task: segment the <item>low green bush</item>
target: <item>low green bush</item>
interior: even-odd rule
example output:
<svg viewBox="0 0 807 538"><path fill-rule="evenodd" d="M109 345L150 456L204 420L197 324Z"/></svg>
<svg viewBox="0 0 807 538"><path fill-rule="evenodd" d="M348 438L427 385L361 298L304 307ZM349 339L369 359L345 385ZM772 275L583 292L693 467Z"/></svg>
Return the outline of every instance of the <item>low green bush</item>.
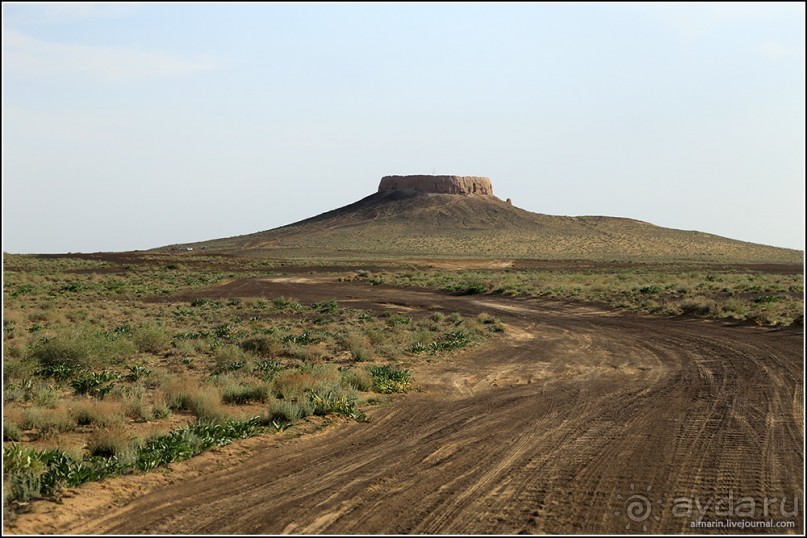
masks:
<svg viewBox="0 0 807 538"><path fill-rule="evenodd" d="M375 392L384 393L406 392L411 386L411 376L409 371L404 369L395 369L385 364L380 366L369 366L368 370L372 377L373 381L372 387Z"/></svg>
<svg viewBox="0 0 807 538"><path fill-rule="evenodd" d="M356 420L363 421L367 418L364 413L356 408L356 397L342 390L328 390L310 394L310 400L314 408L314 415L323 416L332 413L339 414Z"/></svg>
<svg viewBox="0 0 807 538"><path fill-rule="evenodd" d="M359 391L368 391L372 390L374 379L367 369L362 368L360 369L347 369L342 372L342 384Z"/></svg>
<svg viewBox="0 0 807 538"><path fill-rule="evenodd" d="M20 441L22 438L22 433L16 423L9 420L3 420L3 441Z"/></svg>
<svg viewBox="0 0 807 538"><path fill-rule="evenodd" d="M249 364L253 357L238 346L234 345L225 345L217 349L214 358L216 366L214 372L218 374L237 371L246 368Z"/></svg>
<svg viewBox="0 0 807 538"><path fill-rule="evenodd" d="M171 337L164 328L156 325L144 324L137 328L133 336L133 340L136 347L140 352L153 353L160 353L169 347L171 343Z"/></svg>
<svg viewBox="0 0 807 538"><path fill-rule="evenodd" d="M296 401L289 399L270 399L267 410L267 414L270 419L288 422L293 422L299 419L313 414L313 406L306 400L300 401Z"/></svg>
<svg viewBox="0 0 807 538"><path fill-rule="evenodd" d="M57 381L65 381L71 378L78 373L81 369L78 365L72 364L52 364L39 368L36 374L42 377L52 378Z"/></svg>
<svg viewBox="0 0 807 538"><path fill-rule="evenodd" d="M145 367L138 365L134 365L129 367L129 372L126 376L126 380L133 383L143 378L151 375L151 370Z"/></svg>
<svg viewBox="0 0 807 538"><path fill-rule="evenodd" d="M64 366L87 370L111 365L134 354L136 349L133 343L128 337L115 334L107 334L82 329L61 333L54 336L46 336L35 342L29 349L30 356L37 360L43 369L56 366Z"/></svg>
<svg viewBox="0 0 807 538"><path fill-rule="evenodd" d="M256 362L254 370L257 373L265 380L270 380L279 372L284 369L283 365L271 359Z"/></svg>
<svg viewBox="0 0 807 538"><path fill-rule="evenodd" d="M257 383L259 384L239 385L226 386L222 392L222 401L227 404L239 405L243 405L254 402L266 402L271 396L272 392L270 386L264 383Z"/></svg>
<svg viewBox="0 0 807 538"><path fill-rule="evenodd" d="M105 370L100 372L88 372L74 379L70 384L77 394L82 395L86 394L102 400L112 389L115 381L121 377L120 374Z"/></svg>
<svg viewBox="0 0 807 538"><path fill-rule="evenodd" d="M429 345L429 349L433 352L438 352L465 347L469 342L468 334L461 330L445 333L442 339L438 341L434 341Z"/></svg>
<svg viewBox="0 0 807 538"><path fill-rule="evenodd" d="M270 358L278 354L282 351L282 345L278 340L270 335L262 335L250 338L249 338L241 342L241 348L246 351L263 358Z"/></svg>

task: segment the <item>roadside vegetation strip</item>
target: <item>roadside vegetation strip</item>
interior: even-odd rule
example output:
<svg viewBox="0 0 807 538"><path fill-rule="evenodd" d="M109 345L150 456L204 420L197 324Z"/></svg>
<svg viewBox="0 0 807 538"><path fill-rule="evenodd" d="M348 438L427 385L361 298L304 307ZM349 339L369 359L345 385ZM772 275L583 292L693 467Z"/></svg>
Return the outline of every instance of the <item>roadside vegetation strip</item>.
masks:
<svg viewBox="0 0 807 538"><path fill-rule="evenodd" d="M141 446L137 446L130 452L105 455L87 455L79 459L58 449L38 450L24 447L18 443L13 443L3 448L4 482L9 486L5 491L4 504L25 502L34 498L54 496L64 487L74 487L83 483L138 470L148 471L166 464L185 460L213 446L223 446L235 440L255 435L270 430L281 431L288 424L261 417L256 417L245 421L230 420L220 424L199 424L178 429L165 435L154 437Z"/></svg>
<svg viewBox="0 0 807 538"><path fill-rule="evenodd" d="M4 504L12 507L36 498L57 496L61 488L70 487L116 475L140 471L146 472L165 465L190 458L214 446L223 446L236 440L267 432L280 432L292 425L296 420L312 414L321 416L336 414L360 421L366 421L366 414L358 408L356 395L346 391L340 386L314 383L297 394L281 392L282 399L274 399L266 414L245 420L226 419L219 422L201 422L180 428L163 435L157 435L142 443L136 439L129 439L117 444L113 442L95 442L90 453L80 458L58 449L39 450L25 447L17 441L4 446L3 452L5 493ZM405 392L411 387L410 371L383 366L366 366L371 379L371 388L378 393ZM342 381L349 386L352 378L343 375Z"/></svg>
<svg viewBox="0 0 807 538"><path fill-rule="evenodd" d="M737 270L714 270L683 267L660 270L652 268L637 269L545 270L462 270L458 271L428 270L385 271L376 273L358 271L353 278L375 284L426 287L456 294L478 294L483 293L602 303L617 308L664 316L686 315L706 318L746 321L766 326L787 326L796 323L803 323L804 289L802 274L778 274Z"/></svg>

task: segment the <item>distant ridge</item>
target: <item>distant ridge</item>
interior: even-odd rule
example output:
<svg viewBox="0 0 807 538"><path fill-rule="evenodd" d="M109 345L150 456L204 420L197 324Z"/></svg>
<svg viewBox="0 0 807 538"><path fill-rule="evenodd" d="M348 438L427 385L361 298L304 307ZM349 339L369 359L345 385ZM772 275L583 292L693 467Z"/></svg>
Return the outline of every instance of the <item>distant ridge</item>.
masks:
<svg viewBox="0 0 807 538"><path fill-rule="evenodd" d="M472 176L385 176L380 183L379 191L356 202L286 226L246 235L194 243L187 246L215 251L263 254L284 257L352 258L357 257L427 257L569 259L656 261L692 261L738 263L803 263L803 252L740 241L701 232L663 228L646 222L625 218L597 216L556 216L527 212L495 197L490 179ZM456 193L434 192L447 189L460 191Z"/></svg>

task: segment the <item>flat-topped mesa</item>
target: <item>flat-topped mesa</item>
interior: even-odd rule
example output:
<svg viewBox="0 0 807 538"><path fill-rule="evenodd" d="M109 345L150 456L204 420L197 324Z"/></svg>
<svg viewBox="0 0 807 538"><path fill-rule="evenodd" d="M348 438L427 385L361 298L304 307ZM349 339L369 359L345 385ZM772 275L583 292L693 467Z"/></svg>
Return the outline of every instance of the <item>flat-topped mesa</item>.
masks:
<svg viewBox="0 0 807 538"><path fill-rule="evenodd" d="M378 192L400 189L411 189L429 193L493 196L492 185L489 178L485 177L445 175L410 175L406 176L386 176L381 179Z"/></svg>

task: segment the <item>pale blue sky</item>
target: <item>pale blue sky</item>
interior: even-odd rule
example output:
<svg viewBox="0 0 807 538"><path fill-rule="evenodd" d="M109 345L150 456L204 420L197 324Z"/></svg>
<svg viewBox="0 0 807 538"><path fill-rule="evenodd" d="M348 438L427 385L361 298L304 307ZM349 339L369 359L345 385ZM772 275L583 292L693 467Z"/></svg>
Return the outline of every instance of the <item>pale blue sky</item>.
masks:
<svg viewBox="0 0 807 538"><path fill-rule="evenodd" d="M673 228L693 229L758 243L803 249L805 210L805 16L803 4L340 4L2 4L2 97L3 251L18 253L121 251L245 234L277 227L347 204L374 192L382 175L429 173L489 176L496 194L527 210L556 215L602 215L630 217Z"/></svg>

